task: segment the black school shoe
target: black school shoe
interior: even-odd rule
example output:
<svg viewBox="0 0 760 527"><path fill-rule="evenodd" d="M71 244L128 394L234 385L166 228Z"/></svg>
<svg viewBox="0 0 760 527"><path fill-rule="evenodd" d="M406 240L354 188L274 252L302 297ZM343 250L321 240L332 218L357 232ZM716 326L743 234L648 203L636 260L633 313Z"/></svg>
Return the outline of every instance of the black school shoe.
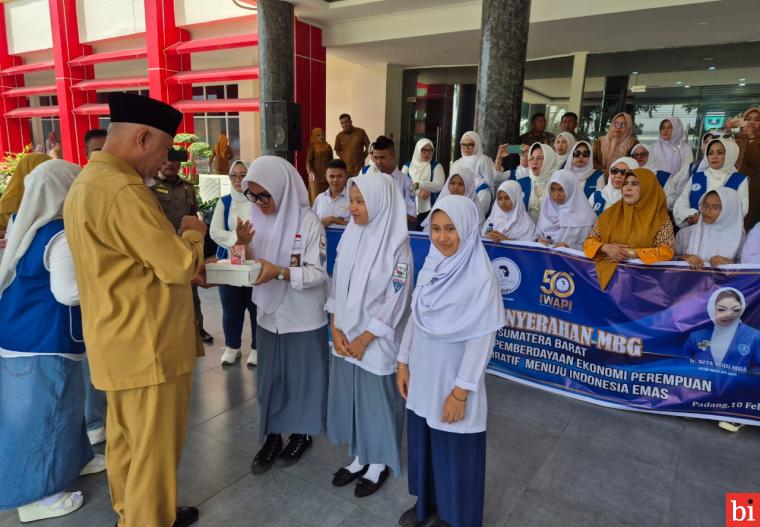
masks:
<svg viewBox="0 0 760 527"><path fill-rule="evenodd" d="M203 343L207 343L208 344L213 343L214 339L212 335L205 331L205 329L201 328L199 330L200 337Z"/></svg>
<svg viewBox="0 0 760 527"><path fill-rule="evenodd" d="M306 434L291 434L288 443L279 455L278 465L284 467L292 466L297 463L305 451L312 446L313 441L311 436Z"/></svg>
<svg viewBox="0 0 760 527"><path fill-rule="evenodd" d="M251 465L251 472L255 475L265 474L272 466L283 448L283 442L281 436L278 434L268 434L265 443L257 453L254 458Z"/></svg>
<svg viewBox="0 0 760 527"><path fill-rule="evenodd" d="M356 485L354 493L355 496L360 498L370 496L379 490L389 475L390 471L388 466L380 473L377 483L375 483L363 477L359 478Z"/></svg>
<svg viewBox="0 0 760 527"><path fill-rule="evenodd" d="M191 525L197 521L199 516L199 512L197 508L193 507L177 507L175 520L172 527L185 527ZM118 521L115 525L115 527L119 526Z"/></svg>
<svg viewBox="0 0 760 527"><path fill-rule="evenodd" d="M334 473L334 477L332 481L332 485L337 487L341 487L346 485L352 482L356 479L362 476L368 471L369 465L364 465L362 469L354 473L350 472L349 470L344 467L340 468L337 472Z"/></svg>
<svg viewBox="0 0 760 527"><path fill-rule="evenodd" d="M440 520L435 511L422 521L417 521L416 511L417 505L415 502L415 505L403 513L399 519L398 524L402 527L428 527L434 524L435 522Z"/></svg>

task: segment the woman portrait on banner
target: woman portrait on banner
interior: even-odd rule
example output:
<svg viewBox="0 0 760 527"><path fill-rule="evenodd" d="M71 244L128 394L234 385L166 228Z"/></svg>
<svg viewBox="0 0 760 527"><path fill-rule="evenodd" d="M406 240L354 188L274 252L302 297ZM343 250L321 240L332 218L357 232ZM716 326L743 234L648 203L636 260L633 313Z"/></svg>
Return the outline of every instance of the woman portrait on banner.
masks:
<svg viewBox="0 0 760 527"><path fill-rule="evenodd" d="M317 196L327 190L329 186L326 177L327 165L333 158L333 151L331 146L326 142L324 130L317 127L312 130L311 134L310 143L307 150L306 167L308 175L309 202L313 204Z"/></svg>
<svg viewBox="0 0 760 527"><path fill-rule="evenodd" d="M707 304L707 312L712 324L706 328L693 331L684 345L684 352L686 356L709 365L722 366L736 366L751 371L760 372L760 331L743 323L741 319L747 308L745 297L740 291L734 288L727 287L718 289L711 294Z"/></svg>

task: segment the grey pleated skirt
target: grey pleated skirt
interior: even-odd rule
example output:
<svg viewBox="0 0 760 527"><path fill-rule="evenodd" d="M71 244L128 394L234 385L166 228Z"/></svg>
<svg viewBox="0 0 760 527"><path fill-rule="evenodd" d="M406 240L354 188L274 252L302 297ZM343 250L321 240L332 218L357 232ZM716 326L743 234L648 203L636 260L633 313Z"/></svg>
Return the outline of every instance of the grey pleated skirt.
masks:
<svg viewBox="0 0 760 527"><path fill-rule="evenodd" d="M380 376L369 372L330 353L330 377L328 401L327 424L328 438L335 444L347 444L350 455L358 457L361 464L384 464L390 467L396 477L401 476L401 452L404 411L404 404L396 385L395 374Z"/></svg>
<svg viewBox="0 0 760 527"><path fill-rule="evenodd" d="M328 353L327 326L311 331L283 334L272 333L257 325L256 339L258 348L257 385L257 395L260 413L259 438L262 442L267 434L284 434L291 433L316 435L325 433L328 383Z"/></svg>

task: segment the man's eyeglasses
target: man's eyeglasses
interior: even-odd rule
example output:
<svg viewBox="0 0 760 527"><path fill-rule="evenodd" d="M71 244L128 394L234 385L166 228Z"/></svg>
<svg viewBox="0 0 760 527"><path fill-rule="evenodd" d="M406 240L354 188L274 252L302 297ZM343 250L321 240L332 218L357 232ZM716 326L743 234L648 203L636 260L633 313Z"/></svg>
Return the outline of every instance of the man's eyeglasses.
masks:
<svg viewBox="0 0 760 527"><path fill-rule="evenodd" d="M610 168L610 174L615 175L634 176L633 172L627 169L623 169L615 167Z"/></svg>
<svg viewBox="0 0 760 527"><path fill-rule="evenodd" d="M253 203L259 202L263 205L268 204L271 200L272 196L267 192L260 193L256 194L252 192L247 188L243 193L244 197L249 201Z"/></svg>
<svg viewBox="0 0 760 527"><path fill-rule="evenodd" d="M580 151L577 150L573 152L573 156L574 158L578 158L582 157L586 158L590 157L591 153L589 150Z"/></svg>

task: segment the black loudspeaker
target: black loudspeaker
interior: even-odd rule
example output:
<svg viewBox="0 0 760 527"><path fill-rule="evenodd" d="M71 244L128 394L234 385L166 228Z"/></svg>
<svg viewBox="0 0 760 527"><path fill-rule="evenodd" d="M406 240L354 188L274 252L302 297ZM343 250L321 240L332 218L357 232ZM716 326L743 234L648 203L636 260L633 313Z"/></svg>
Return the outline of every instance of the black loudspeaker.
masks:
<svg viewBox="0 0 760 527"><path fill-rule="evenodd" d="M264 120L266 128L266 149L285 152L290 151L297 151L301 149L301 130L300 105L294 103L283 101L269 101L264 103Z"/></svg>

